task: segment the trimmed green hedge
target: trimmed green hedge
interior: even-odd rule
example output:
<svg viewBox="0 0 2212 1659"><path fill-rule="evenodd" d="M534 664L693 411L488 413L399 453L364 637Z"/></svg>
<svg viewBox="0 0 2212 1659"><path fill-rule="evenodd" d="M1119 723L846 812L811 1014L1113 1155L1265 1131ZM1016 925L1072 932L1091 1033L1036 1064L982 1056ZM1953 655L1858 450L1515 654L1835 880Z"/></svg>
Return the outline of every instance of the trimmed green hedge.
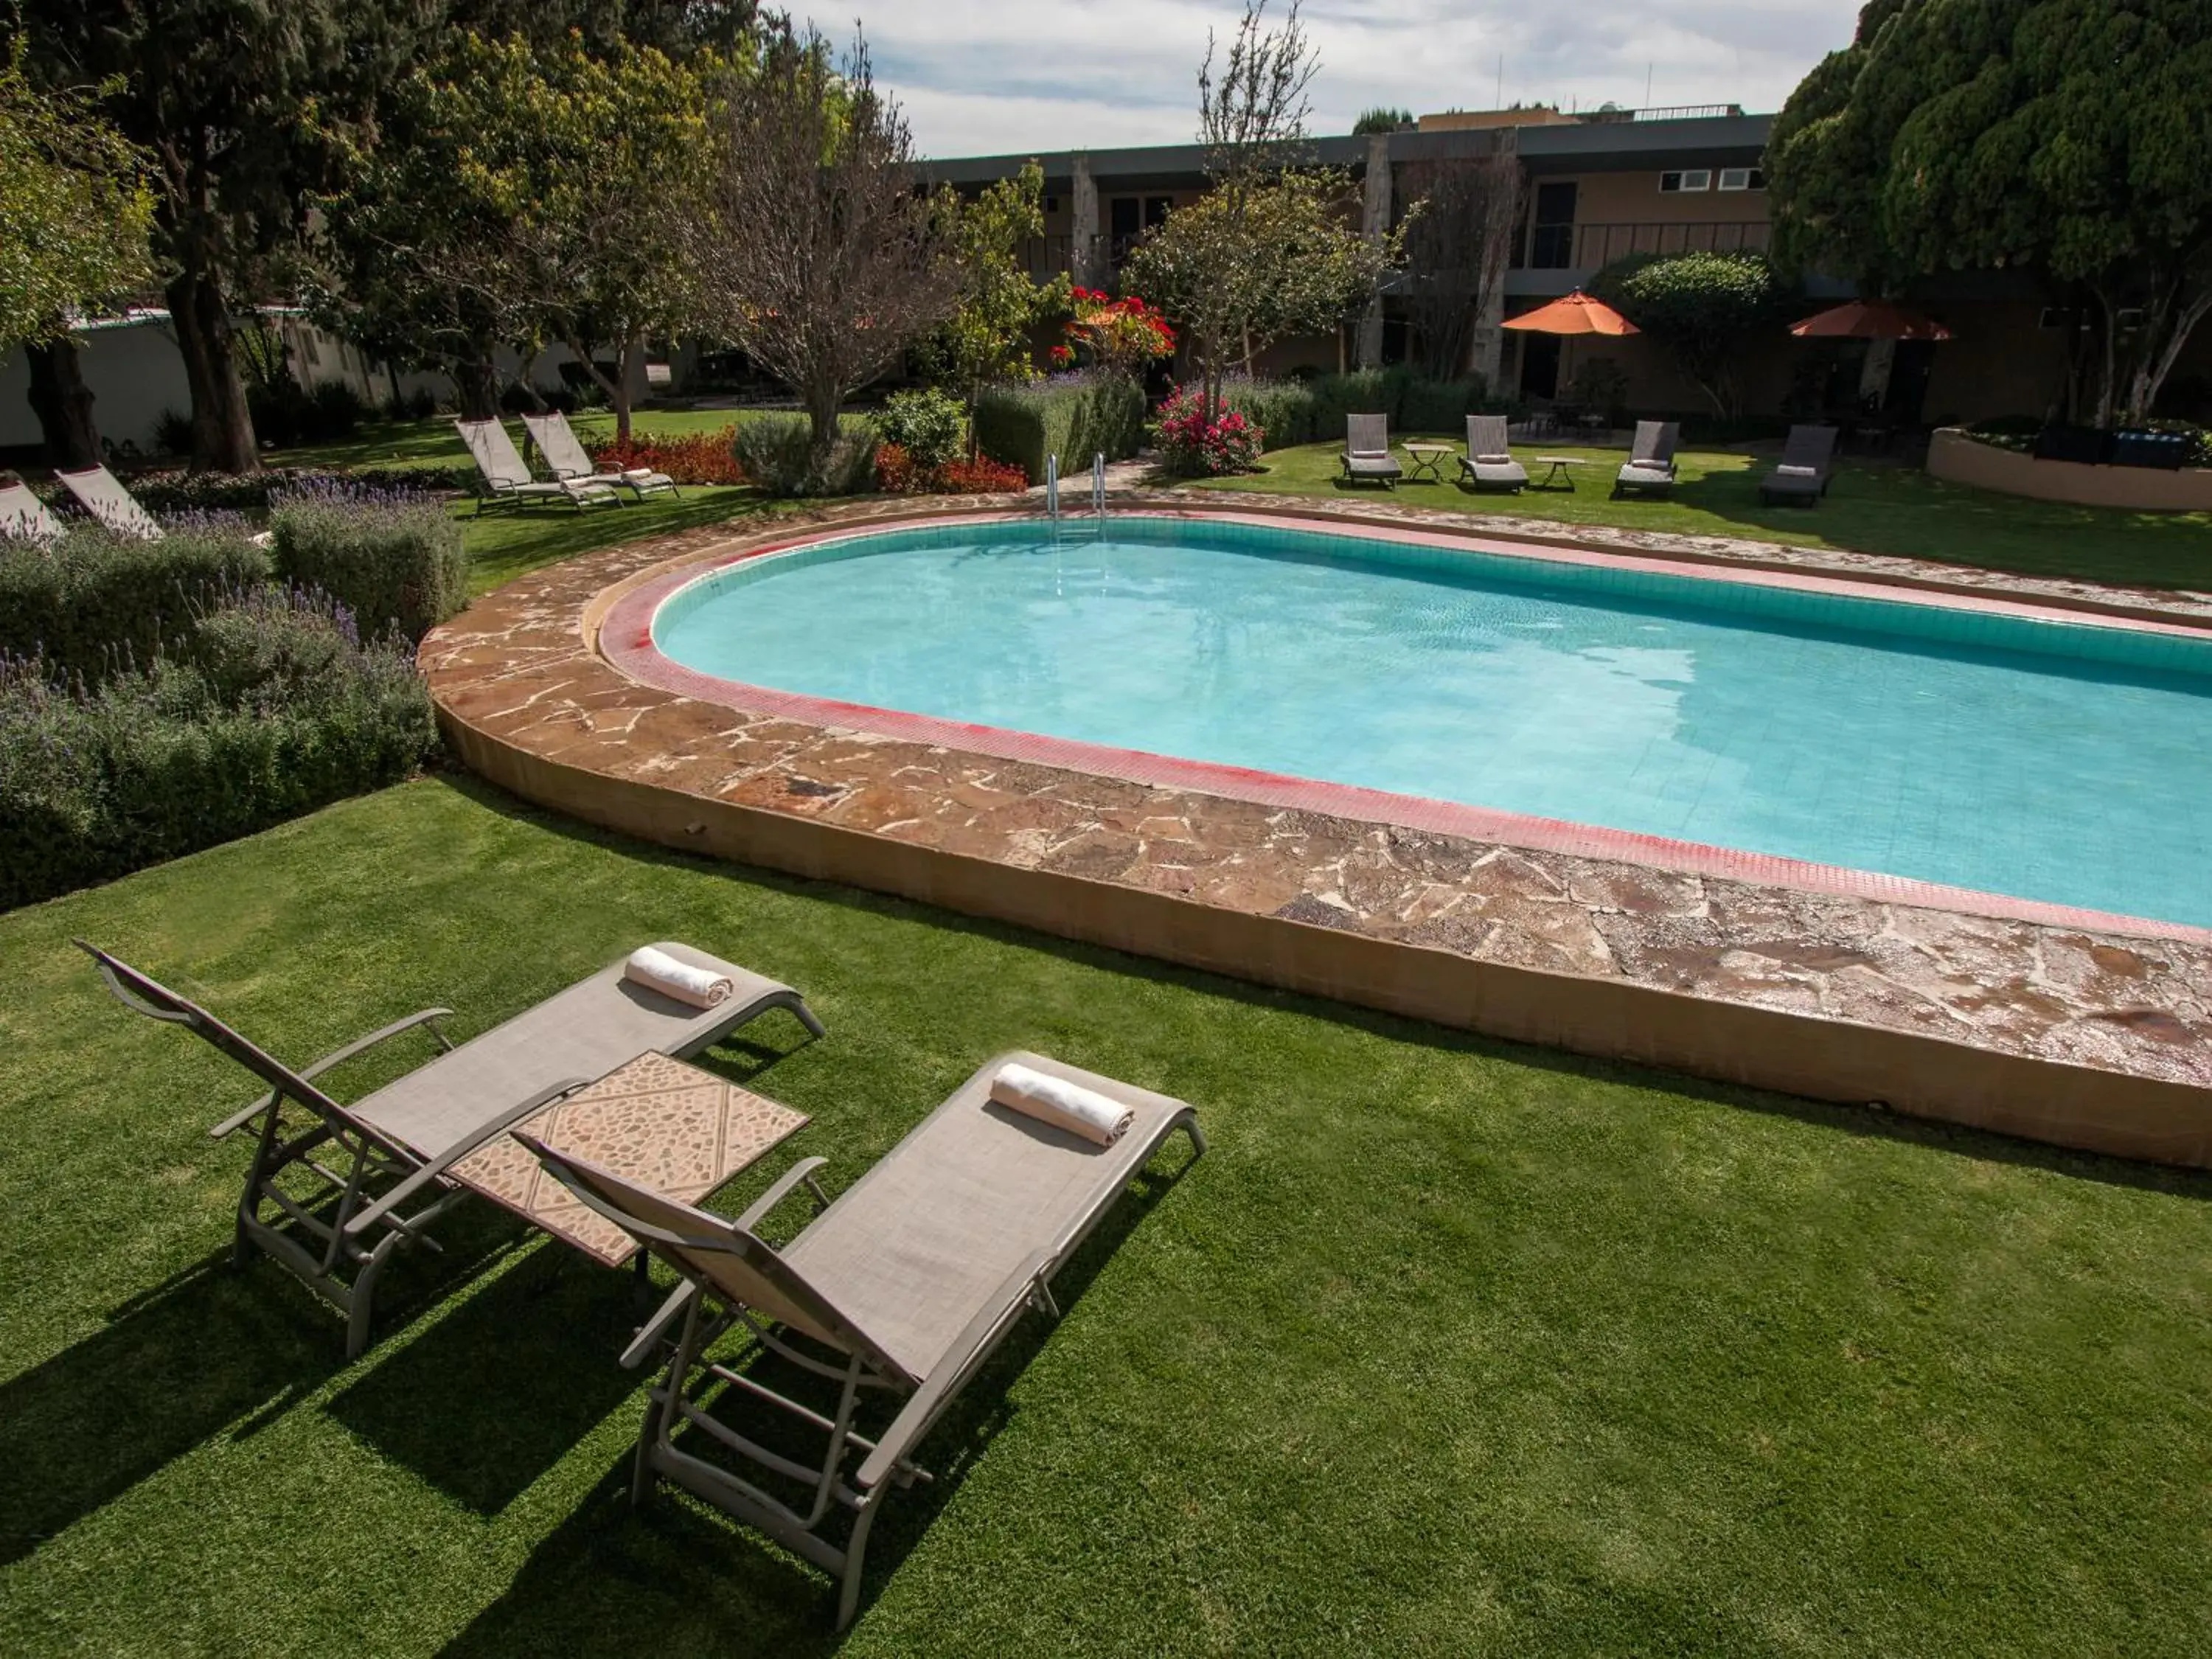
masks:
<svg viewBox="0 0 2212 1659"><path fill-rule="evenodd" d="M997 461L1021 467L1032 483L1044 480L1048 455L1059 454L1064 475L1086 470L1093 456L1102 452L1110 462L1135 455L1143 444L1146 409L1144 393L1133 381L1114 374L1056 377L1033 386L991 388L978 397L974 419L975 436L981 453Z"/></svg>
<svg viewBox="0 0 2212 1659"><path fill-rule="evenodd" d="M276 573L295 584L324 592L350 611L363 637L375 640L394 633L411 646L437 623L459 612L468 599L469 561L461 525L436 501L418 492L360 488L325 483L274 497L270 518Z"/></svg>
<svg viewBox="0 0 2212 1659"><path fill-rule="evenodd" d="M98 682L131 667L149 665L163 642L188 629L195 617L232 594L267 582L272 570L270 556L248 540L245 525L210 521L171 530L158 542L118 536L95 526L76 526L50 547L0 538L0 657L42 658L49 672Z"/></svg>
<svg viewBox="0 0 2212 1659"><path fill-rule="evenodd" d="M437 740L429 697L406 649L395 642L362 648L345 617L325 599L265 587L197 621L152 667L115 674L100 685L55 683L34 663L0 664L0 908L30 902L260 830L331 801L399 781L420 765Z"/></svg>
<svg viewBox="0 0 2212 1659"><path fill-rule="evenodd" d="M1317 375L1310 380L1231 381L1224 387L1224 401L1262 428L1267 450L1344 438L1346 416L1364 413L1384 413L1394 434L1462 434L1467 415L1498 410L1480 377L1447 381L1425 379L1401 368Z"/></svg>

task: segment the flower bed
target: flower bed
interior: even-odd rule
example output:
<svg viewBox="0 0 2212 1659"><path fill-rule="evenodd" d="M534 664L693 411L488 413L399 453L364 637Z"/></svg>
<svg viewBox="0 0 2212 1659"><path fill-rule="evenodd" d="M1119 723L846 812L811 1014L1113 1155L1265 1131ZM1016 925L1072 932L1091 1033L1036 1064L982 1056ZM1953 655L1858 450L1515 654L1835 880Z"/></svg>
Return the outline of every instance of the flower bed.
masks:
<svg viewBox="0 0 2212 1659"><path fill-rule="evenodd" d="M983 494L1018 492L1027 488L1028 477L1021 467L993 460L989 457L960 458L932 467L917 464L901 446L887 442L878 445L876 453L877 488L886 494Z"/></svg>
<svg viewBox="0 0 2212 1659"><path fill-rule="evenodd" d="M603 472L641 468L665 473L679 485L735 485L748 482L733 451L737 434L734 423L718 431L676 436L641 436L635 434L626 442L611 438L586 445L594 465Z"/></svg>

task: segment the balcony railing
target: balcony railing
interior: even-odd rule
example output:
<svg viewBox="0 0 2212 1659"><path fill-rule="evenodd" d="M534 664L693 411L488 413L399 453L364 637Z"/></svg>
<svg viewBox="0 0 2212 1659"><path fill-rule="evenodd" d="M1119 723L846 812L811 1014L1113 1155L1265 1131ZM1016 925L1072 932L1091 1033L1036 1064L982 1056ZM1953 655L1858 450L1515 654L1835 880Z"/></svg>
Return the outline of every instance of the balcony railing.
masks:
<svg viewBox="0 0 2212 1659"><path fill-rule="evenodd" d="M1530 232L1524 268L1595 270L1632 253L1672 254L1690 252L1765 251L1770 243L1771 222L1763 220L1740 222L1658 222L1534 226Z"/></svg>

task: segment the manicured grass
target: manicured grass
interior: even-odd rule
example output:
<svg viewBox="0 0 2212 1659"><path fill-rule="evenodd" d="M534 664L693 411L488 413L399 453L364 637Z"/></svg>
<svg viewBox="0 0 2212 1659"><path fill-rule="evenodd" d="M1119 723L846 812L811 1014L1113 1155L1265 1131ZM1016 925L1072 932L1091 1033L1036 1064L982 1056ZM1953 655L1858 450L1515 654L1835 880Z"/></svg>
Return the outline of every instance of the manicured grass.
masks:
<svg viewBox="0 0 2212 1659"><path fill-rule="evenodd" d="M476 787L434 779L347 804L277 830L0 921L0 1622L9 1653L982 1655L2204 1652L2212 1638L2203 1564L2212 1523L2212 1182L1509 1048L937 915L919 907L663 854L532 816ZM938 1483L894 1498L876 1534L860 1623L841 1645L823 1577L671 1492L634 1513L623 1498L641 1385L611 1358L636 1316L630 1285L483 1211L390 1287L386 1333L358 1364L343 1364L338 1322L270 1264L224 1265L246 1147L202 1133L252 1091L211 1049L114 1006L67 938L105 941L295 1060L428 1002L474 1033L644 939L693 939L803 987L830 1028L819 1043L772 1015L711 1061L813 1115L730 1200L814 1152L842 1188L984 1058L1025 1044L1197 1102L1214 1148L1188 1168L1178 1142L1063 1280L1065 1318L1035 1322L924 1449Z"/></svg>
<svg viewBox="0 0 2212 1659"><path fill-rule="evenodd" d="M771 514L794 504L771 501L751 488L738 486L686 486L678 496L661 494L638 501L626 497L619 507L592 507L580 513L565 506L504 507L480 515L473 500L457 501L452 510L463 525L471 562L471 587L479 595L527 572L596 549L726 520Z"/></svg>
<svg viewBox="0 0 2212 1659"><path fill-rule="evenodd" d="M266 452L271 464L287 466L353 468L441 465L467 466L471 459L448 416L416 421L368 422L350 439ZM723 409L682 410L636 410L633 416L633 432L641 435L679 436L715 431L754 417L762 411ZM571 416L571 424L586 442L612 434L615 422L611 412L593 410ZM520 416L507 416L508 429L520 441L523 434Z"/></svg>
<svg viewBox="0 0 2212 1659"><path fill-rule="evenodd" d="M1915 468L1880 461L1845 460L1825 501L1814 508L1764 506L1755 487L1772 459L1727 452L1686 452L1679 456L1680 480L1670 500L1610 500L1611 480L1626 457L1624 451L1530 442L1516 450L1534 480L1546 475L1533 459L1539 453L1582 457L1576 491L1474 492L1454 482L1401 483L1396 495L1406 501L1472 513L1743 538L1910 556L2038 575L2069 576L2115 584L2169 587L2212 587L2212 514L2139 514L2031 501L1944 483ZM1341 444L1330 441L1269 453L1261 473L1197 483L1193 488L1344 497L1381 493L1373 484L1344 485L1336 479Z"/></svg>

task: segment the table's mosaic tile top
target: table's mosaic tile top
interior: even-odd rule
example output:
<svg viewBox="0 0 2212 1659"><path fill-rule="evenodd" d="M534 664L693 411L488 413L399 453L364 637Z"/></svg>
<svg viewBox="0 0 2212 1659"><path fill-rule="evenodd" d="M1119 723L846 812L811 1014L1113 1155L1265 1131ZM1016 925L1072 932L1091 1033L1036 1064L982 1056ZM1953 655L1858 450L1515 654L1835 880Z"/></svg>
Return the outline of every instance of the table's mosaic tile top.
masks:
<svg viewBox="0 0 2212 1659"><path fill-rule="evenodd" d="M517 580L431 635L422 654L435 696L452 714L506 744L611 776L941 848L1512 964L1607 977L1706 997L1907 1030L2014 1054L2212 1085L2212 948L2193 940L2134 938L1753 883L1408 829L818 726L690 699L630 682L591 649L582 622L596 599L673 561L736 556L819 526L908 517L930 504L905 501L811 510L735 536L724 526L591 554ZM2025 599L2093 597L2179 617L2212 617L2212 595L2124 592L1870 556L1575 526L1579 545L1945 582ZM1378 501L1330 507L1327 515L1559 538L1565 526L1437 512ZM1209 504L1243 513L1275 504L1316 516L1316 503L1238 495ZM1116 505L1188 508L1188 495L1117 495Z"/></svg>
<svg viewBox="0 0 2212 1659"><path fill-rule="evenodd" d="M695 1204L807 1122L805 1115L677 1060L648 1053L514 1127L551 1147L616 1172L668 1197ZM509 1134L503 1133L451 1166L451 1176L611 1267L627 1260L638 1248L629 1235L582 1204Z"/></svg>

